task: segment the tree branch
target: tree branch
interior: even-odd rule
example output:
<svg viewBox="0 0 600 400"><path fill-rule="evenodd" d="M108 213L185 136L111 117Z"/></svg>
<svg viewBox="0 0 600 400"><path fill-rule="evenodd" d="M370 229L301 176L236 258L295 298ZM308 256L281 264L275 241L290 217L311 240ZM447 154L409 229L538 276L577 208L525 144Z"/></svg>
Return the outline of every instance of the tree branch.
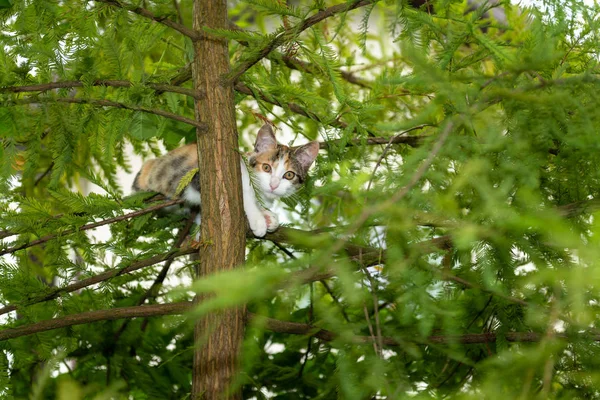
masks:
<svg viewBox="0 0 600 400"><path fill-rule="evenodd" d="M130 5L126 5L117 0L94 0L94 1L107 4L111 6L124 9L128 11L139 15L143 17L159 23L171 28L179 32L193 40L197 40L205 36L203 33L197 32L179 23L169 20L167 16L160 17L156 16L150 11L144 8Z"/></svg>
<svg viewBox="0 0 600 400"><path fill-rule="evenodd" d="M290 28L286 29L279 34L269 43L260 50L257 54L242 62L228 74L228 78L229 82L236 82L246 71L276 48L288 41L290 37L297 35L312 26L325 19L335 15L378 2L380 0L356 0L351 3L344 3L333 6L319 12Z"/></svg>
<svg viewBox="0 0 600 400"><path fill-rule="evenodd" d="M137 305L142 305L149 299L153 299L158 295L160 288L165 280L174 258L174 257L168 259L165 263L149 289L147 289L142 297L137 301ZM181 229L175 241L173 251L175 251L182 246L189 234L197 213L195 212L190 215L183 229ZM127 327L129 322L127 319L121 326L114 336L114 342L118 342L120 337ZM144 332L147 325L147 320L144 320L141 329Z"/></svg>
<svg viewBox="0 0 600 400"><path fill-rule="evenodd" d="M285 105L276 99L260 90L254 91L245 84L241 82L238 82L234 85L234 89L238 92L251 96L258 100L261 100L274 105L284 108L288 108L293 112L323 124L326 124L334 128L343 129L348 127L347 123L338 119L325 121L325 120L314 113L305 110L299 105L295 103L288 103ZM376 136L373 132L367 131L372 136ZM354 132L356 132L355 128Z"/></svg>
<svg viewBox="0 0 600 400"><path fill-rule="evenodd" d="M179 199L175 199L150 207L127 214L84 225L78 228L69 229L60 233L48 235L28 243L16 246L6 249L0 251L0 256L7 254L13 253L17 251L44 243L61 236L68 235L73 233L96 228L105 225L143 215L165 207L183 203L183 200Z"/></svg>
<svg viewBox="0 0 600 400"><path fill-rule="evenodd" d="M80 81L65 81L61 82L53 82L31 85L4 87L0 87L0 93L43 92L56 89L64 88L83 87L87 85ZM204 93L200 93L191 89L181 87L167 84L155 83L148 82L150 83L139 83L142 85L159 92L169 92L181 94L197 99L201 99L204 97ZM89 84L93 86L104 86L122 88L128 88L134 85L132 82L123 80L97 80Z"/></svg>
<svg viewBox="0 0 600 400"><path fill-rule="evenodd" d="M152 305L133 306L86 312L43 321L15 328L0 330L0 341L4 341L51 330L77 325L127 318L133 318L183 314L191 310L194 306L193 302L187 301L182 302ZM323 329L310 324L282 321L250 313L247 313L247 322L252 320L272 332L302 335L310 335L325 341L333 341L339 337L338 333ZM422 340L415 339L415 342L422 344L470 344L493 343L497 340L497 335L493 333L452 335L445 336L439 335L429 336ZM508 332L503 335L508 342L539 342L544 335L534 332ZM354 336L349 340L356 344L370 344L373 339L368 336ZM393 338L387 337L381 337L382 343L387 346L400 346L401 342ZM600 335L581 335L582 338L592 341L600 341ZM573 337L563 334L555 334L556 338L568 340Z"/></svg>
<svg viewBox="0 0 600 400"><path fill-rule="evenodd" d="M299 59L295 57L291 57L287 55L282 55L282 59L286 66L291 69L297 70L301 70L316 75L317 71L314 65L305 61ZM340 69L339 72L342 78L348 82L356 85L366 89L371 89L371 83L358 77L351 72L345 71Z"/></svg>
<svg viewBox="0 0 600 400"><path fill-rule="evenodd" d="M194 248L185 248L135 262L123 268L105 272L62 288L58 288L33 300L15 305L10 305L0 308L0 315L31 305L57 298L63 295L127 273L133 272L142 268L196 252ZM379 249L359 246L346 241L344 251L355 261L361 261L363 267L377 264L385 261L386 253ZM311 249L306 244L298 241L293 238L304 234L313 236L324 233L320 231L305 231L297 229L280 227L277 231L268 234L263 238L255 238L249 230L248 238L265 239L277 243L288 243L302 248ZM294 272L288 282L296 282L304 284L332 278L337 274L333 268L324 269L318 265L306 269ZM417 250L425 254L440 250L448 250L452 248L451 235L445 235L416 243ZM528 306L530 304L521 299L483 288L464 279L448 273L442 273L440 279L451 281L467 287L485 291L517 304ZM586 211L592 211L600 207L600 202L596 200L588 200L558 207L558 211L568 218L576 216ZM105 224L115 222L116 218L120 220L133 217L129 214L93 224ZM14 232L0 232L0 238L10 236ZM161 205L165 207L172 204L168 202ZM144 212L152 208L139 211ZM78 230L83 230L87 225Z"/></svg>
<svg viewBox="0 0 600 400"><path fill-rule="evenodd" d="M167 253L155 256L129 264L121 268L114 269L76 282L72 284L61 288L57 288L39 297L20 304L14 304L6 306L0 309L0 315L2 315L21 308L58 298L65 294L73 292L95 284L109 280L115 277L127 274L149 266L157 264L164 261L169 261L179 257L197 252L196 249L190 247L179 250L175 249Z"/></svg>
<svg viewBox="0 0 600 400"><path fill-rule="evenodd" d="M391 206L403 198L418 182L426 172L441 149L443 144L454 127L454 123L449 121L441 132L438 138L429 154L412 176L407 184L402 187L387 200L364 210L346 231L346 237L350 236L357 232L360 228L368 219L372 215L386 208ZM331 252L335 253L344 247L345 238L340 238L332 245Z"/></svg>
<svg viewBox="0 0 600 400"><path fill-rule="evenodd" d="M112 107L147 113L157 115L191 125L203 130L209 129L206 123L200 122L172 113L157 109L152 109L140 106L130 105L125 104L108 100L100 99L65 98L47 99L27 98L25 99L18 99L13 101L8 105L38 104L42 104L55 101L57 102L90 105L105 107Z"/></svg>
<svg viewBox="0 0 600 400"><path fill-rule="evenodd" d="M15 328L0 330L0 341L66 327L103 321L115 320L125 318L132 318L158 316L176 314L181 314L191 309L192 302L179 302L174 303L116 308L105 310L91 311L38 322L36 323Z"/></svg>
<svg viewBox="0 0 600 400"><path fill-rule="evenodd" d="M313 74L317 74L318 69L312 64L286 54L277 53L275 54L272 53L267 56L271 60L278 61L282 60L289 69L300 70ZM339 70L341 77L350 83L351 83L370 90L372 84L356 76L351 72ZM229 29L233 31L246 31L230 20L229 23ZM248 42L241 40L236 41L243 46L248 47Z"/></svg>
<svg viewBox="0 0 600 400"><path fill-rule="evenodd" d="M58 298L65 294L70 293L95 284L165 261L169 261L182 256L196 253L197 249L188 247L179 250L175 249L167 253L158 255L132 263L124 267L108 271L74 283L65 287L57 288L38 297L18 304L13 304L0 308L0 315L25 307ZM292 273L290 279L286 283L299 283L304 284L331 278L336 275L334 269L324 270L319 267L312 267L307 269ZM349 243L347 248L348 254L354 254L355 262L359 256L363 266L373 265L383 260L386 254L376 249L363 248ZM277 232L268 234L267 240L278 240L288 243L295 243L289 238L290 234L297 235L303 232L309 235L314 235L314 232L300 230L289 228L279 228ZM422 242L418 244L422 251L430 252L439 249L446 249L449 245L449 237L441 237ZM252 232L248 231L248 237L253 238Z"/></svg>
<svg viewBox="0 0 600 400"><path fill-rule="evenodd" d="M421 124L406 130L390 138L380 137L371 137L363 139L355 139L348 141L341 139L337 139L319 143L320 149L325 149L336 146L345 142L345 147L348 147L364 145L372 145L405 144L412 147L416 147L422 144L425 139L430 137L424 135L418 136L401 136L412 131L421 129L433 125L425 124Z"/></svg>

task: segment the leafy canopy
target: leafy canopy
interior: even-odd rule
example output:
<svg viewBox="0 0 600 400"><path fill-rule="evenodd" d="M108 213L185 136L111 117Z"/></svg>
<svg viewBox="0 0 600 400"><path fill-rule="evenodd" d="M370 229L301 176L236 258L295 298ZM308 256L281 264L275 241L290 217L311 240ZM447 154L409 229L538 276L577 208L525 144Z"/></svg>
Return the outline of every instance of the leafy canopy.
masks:
<svg viewBox="0 0 600 400"><path fill-rule="evenodd" d="M0 302L4 304L0 364L0 393L7 398L184 398L190 393L193 338L190 314L130 319L109 317L116 308L191 300L193 292L215 294L192 314L196 315L246 303L252 317L246 333L238 382L245 399L499 398L595 398L598 394L600 259L598 204L600 170L598 50L598 8L579 1L544 0L537 9L490 1L473 11L471 2L435 0L431 7L418 1L300 1L250 0L230 3L230 18L240 29L203 31L205 35L230 39L232 71L243 71L235 83L240 149L248 148L264 118L281 128L280 140L296 143L317 139L325 143L305 188L281 208L289 224L265 240L249 239L245 268L190 283L193 263L180 253L187 214L143 212L157 202L148 194L131 195L118 179L123 170L133 175L132 154L150 158L196 137L189 66L193 56L192 41L179 27L191 26L192 6L190 0L114 1L0 0L0 106ZM10 329L101 309L110 312L99 320L5 340ZM342 4L358 6L300 30L310 17ZM110 227L102 237L95 228L101 220ZM87 181L103 190L87 194Z"/></svg>

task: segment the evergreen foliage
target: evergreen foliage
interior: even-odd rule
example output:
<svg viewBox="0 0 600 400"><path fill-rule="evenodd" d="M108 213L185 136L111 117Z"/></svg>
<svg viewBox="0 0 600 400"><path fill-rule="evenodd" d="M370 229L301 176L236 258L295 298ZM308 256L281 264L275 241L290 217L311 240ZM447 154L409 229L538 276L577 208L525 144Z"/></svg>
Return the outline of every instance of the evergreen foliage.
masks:
<svg viewBox="0 0 600 400"><path fill-rule="evenodd" d="M600 289L600 150L599 9L581 0L542 0L537 8L490 1L472 11L464 0L433 0L432 7L408 0L230 1L231 30L191 31L191 0L0 0L0 221L0 395L4 398L62 398L183 399L191 393L194 317L245 303L250 311L237 384L245 399L514 398L586 399L599 397ZM283 141L297 144L316 139L325 143L305 188L280 208L288 223L273 234L248 240L245 267L192 282L194 263L185 237L195 232L185 212L160 212L162 207L179 204L144 193L133 194L119 183L119 172L133 173L132 154L149 158L193 140L206 122L196 120L191 79L192 40L228 38L232 67L236 96L240 149L248 150L265 118L281 128ZM506 22L487 18L492 7L503 10ZM123 318L122 306L145 312L136 318ZM210 295L196 308L189 304L195 293ZM96 194L85 191L88 182L100 187ZM99 316L70 324L69 317ZM202 238L199 246L210 246L210 238ZM174 303L178 308L157 307Z"/></svg>

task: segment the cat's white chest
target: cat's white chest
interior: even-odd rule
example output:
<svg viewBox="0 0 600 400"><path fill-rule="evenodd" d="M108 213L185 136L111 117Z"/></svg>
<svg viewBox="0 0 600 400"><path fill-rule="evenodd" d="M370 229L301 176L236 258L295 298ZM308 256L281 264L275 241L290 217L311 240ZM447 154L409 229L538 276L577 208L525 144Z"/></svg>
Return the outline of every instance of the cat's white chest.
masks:
<svg viewBox="0 0 600 400"><path fill-rule="evenodd" d="M200 205L201 201L200 192L194 188L190 185L188 185L184 191L182 195L183 199L187 202L194 205Z"/></svg>

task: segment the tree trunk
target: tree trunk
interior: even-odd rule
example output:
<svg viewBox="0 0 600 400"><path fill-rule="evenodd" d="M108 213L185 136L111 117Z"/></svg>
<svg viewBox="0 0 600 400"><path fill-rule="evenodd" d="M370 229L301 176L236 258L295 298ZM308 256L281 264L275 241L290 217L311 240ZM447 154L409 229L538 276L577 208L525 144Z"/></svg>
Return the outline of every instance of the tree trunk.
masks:
<svg viewBox="0 0 600 400"><path fill-rule="evenodd" d="M196 119L208 124L208 132L197 131L199 159L199 173L201 192L201 239L204 244L200 249L197 278L234 268L244 263L245 251L245 223L242 202L240 160L237 152L238 142L235 117L233 84L223 84L222 76L230 71L227 41L202 38L194 43L195 55L192 68L194 89L206 92L206 98L196 102ZM243 338L245 306L203 316L195 325L196 350L194 355L192 399L242 399L238 390L230 391L232 380L236 376L238 365L238 356ZM224 28L228 26L226 0L194 0L194 29L200 32L203 26L214 28Z"/></svg>

